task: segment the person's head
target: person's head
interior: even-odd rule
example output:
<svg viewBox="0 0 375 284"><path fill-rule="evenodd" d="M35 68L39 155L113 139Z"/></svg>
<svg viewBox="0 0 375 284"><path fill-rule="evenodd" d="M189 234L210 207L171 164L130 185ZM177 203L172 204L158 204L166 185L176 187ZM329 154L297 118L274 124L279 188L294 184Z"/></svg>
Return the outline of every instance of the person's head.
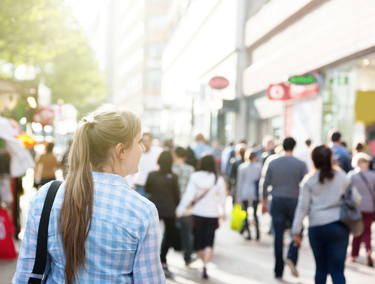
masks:
<svg viewBox="0 0 375 284"><path fill-rule="evenodd" d="M187 158L187 154L185 149L179 146L177 147L176 147L172 150L172 154L173 162L176 163L181 163L185 162Z"/></svg>
<svg viewBox="0 0 375 284"><path fill-rule="evenodd" d="M353 145L353 152L355 153L359 153L364 152L365 149L363 143L359 142L355 142Z"/></svg>
<svg viewBox="0 0 375 284"><path fill-rule="evenodd" d="M331 130L329 134L330 138L330 140L334 143L341 143L341 133L339 131L335 130Z"/></svg>
<svg viewBox="0 0 375 284"><path fill-rule="evenodd" d="M296 141L291 137L288 137L284 139L283 143L283 147L286 152L290 152L293 151L296 145Z"/></svg>
<svg viewBox="0 0 375 284"><path fill-rule="evenodd" d="M328 146L324 145L321 145L314 148L311 155L314 165L317 170L320 170L319 181L320 183L324 183L326 179L330 180L333 178L334 174L332 166L332 152Z"/></svg>
<svg viewBox="0 0 375 284"><path fill-rule="evenodd" d="M46 152L48 153L52 153L54 148L54 143L49 143L46 148Z"/></svg>
<svg viewBox="0 0 375 284"><path fill-rule="evenodd" d="M198 133L195 138L196 142L202 143L206 143L206 141L204 135L202 133Z"/></svg>
<svg viewBox="0 0 375 284"><path fill-rule="evenodd" d="M341 146L345 148L347 148L347 143L345 141L341 141Z"/></svg>
<svg viewBox="0 0 375 284"><path fill-rule="evenodd" d="M157 162L159 166L159 170L160 172L165 174L170 173L172 173L172 167L173 161L171 153L168 151L163 151L160 155Z"/></svg>
<svg viewBox="0 0 375 284"><path fill-rule="evenodd" d="M275 146L275 141L274 137L271 136L267 136L263 138L262 145L263 147L266 152L274 150Z"/></svg>
<svg viewBox="0 0 375 284"><path fill-rule="evenodd" d="M362 153L358 153L353 156L352 163L353 168L356 168L361 170L362 171L367 171L369 168L371 157L365 153L361 152Z"/></svg>
<svg viewBox="0 0 375 284"><path fill-rule="evenodd" d="M243 143L240 143L236 145L235 149L235 153L236 157L241 158L239 157L244 158L245 153L247 146L247 145Z"/></svg>
<svg viewBox="0 0 375 284"><path fill-rule="evenodd" d="M307 139L305 142L306 146L309 147L310 147L312 143L311 139Z"/></svg>
<svg viewBox="0 0 375 284"><path fill-rule="evenodd" d="M257 162L257 153L252 150L254 149L247 149L245 153L245 154L244 158L246 162Z"/></svg>
<svg viewBox="0 0 375 284"><path fill-rule="evenodd" d="M86 267L84 262L86 254L85 244L91 225L94 197L94 185L92 171L105 172L119 175L123 177L127 175L136 173L141 156L145 149L142 143L141 122L138 116L128 110L110 105L106 105L99 108L80 121L69 152L69 170L66 181L64 199L60 213L59 224L66 261L65 269L66 283L71 284L77 280L78 269Z"/></svg>
<svg viewBox="0 0 375 284"><path fill-rule="evenodd" d="M205 154L207 155L202 156L200 160L198 161L197 170L198 171L205 171L213 173L216 175L218 175L218 170L213 156L209 154Z"/></svg>
<svg viewBox="0 0 375 284"><path fill-rule="evenodd" d="M143 133L143 136L142 141L144 146L146 150L145 152L148 152L150 150L152 143L152 134L148 133Z"/></svg>

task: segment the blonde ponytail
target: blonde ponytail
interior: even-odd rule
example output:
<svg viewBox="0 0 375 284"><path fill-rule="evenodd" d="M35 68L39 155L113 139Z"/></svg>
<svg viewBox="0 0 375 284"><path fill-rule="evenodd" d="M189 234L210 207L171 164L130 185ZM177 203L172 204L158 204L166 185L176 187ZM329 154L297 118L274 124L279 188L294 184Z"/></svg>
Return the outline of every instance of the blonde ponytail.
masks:
<svg viewBox="0 0 375 284"><path fill-rule="evenodd" d="M65 187L64 199L60 214L59 222L65 256L66 260L65 271L66 283L70 284L74 281L78 280L78 269L81 268L85 269L85 242L88 236L91 226L94 202L94 185L91 171L93 167L100 170L104 164L110 162L112 148L119 143L124 143L124 149L131 148L134 137L141 131L141 123L139 118L133 113L125 109L107 105L100 108L81 121L73 139L69 154L69 170Z"/></svg>

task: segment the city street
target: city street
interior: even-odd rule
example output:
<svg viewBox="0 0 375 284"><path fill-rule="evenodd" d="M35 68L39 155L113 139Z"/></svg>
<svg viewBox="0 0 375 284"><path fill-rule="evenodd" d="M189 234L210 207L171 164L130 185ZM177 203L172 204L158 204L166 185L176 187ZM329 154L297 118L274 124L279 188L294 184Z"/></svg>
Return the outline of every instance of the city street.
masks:
<svg viewBox="0 0 375 284"><path fill-rule="evenodd" d="M185 267L183 259L179 252L170 251L167 256L170 270L174 275L173 279L168 279L167 284L194 284L198 283L233 284L291 283L296 284L312 284L314 275L314 262L307 238L305 238L301 252L298 265L298 269L300 276L298 279L292 276L288 267L285 270L282 282L275 280L273 276L273 260L272 237L266 234L269 229L270 219L269 215L260 216L260 221L262 234L259 242L246 240L238 233L230 229L230 220L222 223L216 233L214 255L211 262L208 267L209 280L203 280L201 276L202 262L198 260L191 264L190 267ZM370 284L374 283L375 275L375 269L365 266L366 261L364 257L365 253L363 249L361 252L362 257L358 259L359 264L347 264L346 273L347 283L353 283ZM0 261L0 284L9 284L16 268L16 261ZM21 199L21 207L23 212L27 212L28 202L36 191L31 187L32 175L30 170L28 178L24 179L26 189L26 193ZM227 198L226 214L230 217L231 207L231 199ZM21 222L25 225L25 217ZM287 235L285 239L287 243ZM329 279L328 283L332 283Z"/></svg>

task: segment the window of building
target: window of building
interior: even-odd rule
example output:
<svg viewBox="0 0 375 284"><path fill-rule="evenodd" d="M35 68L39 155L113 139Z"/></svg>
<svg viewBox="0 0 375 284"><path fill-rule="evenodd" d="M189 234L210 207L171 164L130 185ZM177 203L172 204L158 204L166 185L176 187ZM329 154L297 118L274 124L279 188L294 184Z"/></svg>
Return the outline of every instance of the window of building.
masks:
<svg viewBox="0 0 375 284"><path fill-rule="evenodd" d="M147 20L147 28L150 30L159 30L166 29L167 27L167 19L166 15L151 15L153 16L149 16Z"/></svg>
<svg viewBox="0 0 375 284"><path fill-rule="evenodd" d="M148 44L147 49L147 56L150 57L161 57L166 45L166 43L164 42L157 42L159 43L154 43Z"/></svg>
<svg viewBox="0 0 375 284"><path fill-rule="evenodd" d="M160 70L152 70L147 72L147 86L150 87L156 87L160 86L161 82L161 78L162 74Z"/></svg>

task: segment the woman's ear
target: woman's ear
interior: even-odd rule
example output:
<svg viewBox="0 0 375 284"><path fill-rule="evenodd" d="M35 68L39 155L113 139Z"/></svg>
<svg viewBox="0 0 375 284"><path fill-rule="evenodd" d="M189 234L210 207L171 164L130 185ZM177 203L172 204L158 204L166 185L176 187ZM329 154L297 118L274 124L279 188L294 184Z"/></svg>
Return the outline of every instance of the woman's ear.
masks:
<svg viewBox="0 0 375 284"><path fill-rule="evenodd" d="M115 147L115 153L116 157L122 160L126 159L125 158L125 154L124 145L122 143L118 143Z"/></svg>

